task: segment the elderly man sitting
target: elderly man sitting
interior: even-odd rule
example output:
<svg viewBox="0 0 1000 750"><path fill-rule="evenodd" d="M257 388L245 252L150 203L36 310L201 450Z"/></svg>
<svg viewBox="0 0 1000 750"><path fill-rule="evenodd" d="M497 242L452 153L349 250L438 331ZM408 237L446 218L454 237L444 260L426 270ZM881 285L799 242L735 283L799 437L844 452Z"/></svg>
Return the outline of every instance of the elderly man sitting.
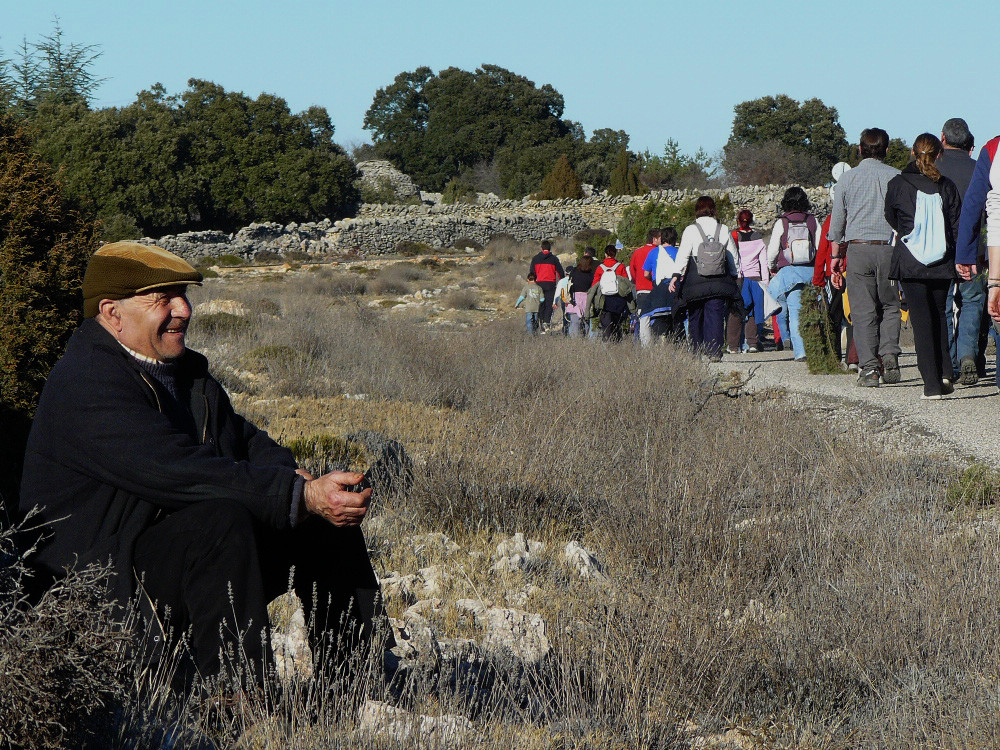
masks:
<svg viewBox="0 0 1000 750"><path fill-rule="evenodd" d="M292 453L235 412L222 386L211 376L205 356L186 348L185 337L192 315L186 286L201 283L202 275L184 260L160 248L120 241L103 247L89 261L83 284L85 319L46 382L28 442L21 492L22 511L39 506L48 529L35 558L37 567L55 579L74 566L112 562L109 596L124 606L135 594L155 643L189 630L192 663L205 677L221 672L225 652L248 657L260 680L268 652L266 603L286 589L290 578L308 613L315 611L314 647L367 641L381 607L378 586L359 525L366 515L372 490L349 491L362 477L356 473L335 472L316 478L297 468Z"/></svg>

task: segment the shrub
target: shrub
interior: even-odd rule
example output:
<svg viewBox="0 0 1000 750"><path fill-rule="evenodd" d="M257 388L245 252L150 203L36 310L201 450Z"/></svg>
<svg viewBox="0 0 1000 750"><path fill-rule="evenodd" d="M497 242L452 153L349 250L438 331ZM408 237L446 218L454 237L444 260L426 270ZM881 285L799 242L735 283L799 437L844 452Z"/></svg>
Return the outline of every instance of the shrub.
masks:
<svg viewBox="0 0 1000 750"><path fill-rule="evenodd" d="M479 295L471 289L454 290L445 295L442 301L443 305L449 309L462 310L473 310L477 309Z"/></svg>
<svg viewBox="0 0 1000 750"><path fill-rule="evenodd" d="M473 239L464 236L455 240L451 243L452 247L457 250L464 250L470 248L480 251L483 249L483 244Z"/></svg>
<svg viewBox="0 0 1000 750"><path fill-rule="evenodd" d="M107 714L126 697L127 662L122 658L131 638L112 618L112 605L104 600L104 585L109 574L105 568L92 567L72 572L30 605L23 587L31 574L15 548L15 529L0 527L0 666L7 686L0 693L0 747L43 748L77 746L93 715Z"/></svg>
<svg viewBox="0 0 1000 750"><path fill-rule="evenodd" d="M405 257L412 257L425 254L433 253L434 249L426 243L404 240L397 243L395 250L396 253Z"/></svg>
<svg viewBox="0 0 1000 750"><path fill-rule="evenodd" d="M442 193L442 203L448 204L463 203L475 203L477 199L477 194L474 186L464 181L456 177L449 180Z"/></svg>
<svg viewBox="0 0 1000 750"><path fill-rule="evenodd" d="M256 252L253 257L252 262L257 265L279 264L285 262L283 257L280 253L265 250L263 251Z"/></svg>
<svg viewBox="0 0 1000 750"><path fill-rule="evenodd" d="M829 311L823 290L809 284L801 291L801 305L799 315L799 331L804 344L809 372L813 374L846 374L847 372L841 365L833 336L840 336L840 330L834 331L829 315Z"/></svg>
<svg viewBox="0 0 1000 750"><path fill-rule="evenodd" d="M267 315L279 316L281 313L281 307L279 303L268 297L262 297L258 299L254 303L257 312Z"/></svg>
<svg viewBox="0 0 1000 750"><path fill-rule="evenodd" d="M975 462L964 470L957 480L949 485L947 491L947 499L952 507L970 506L974 508L979 508L994 505L1000 500L1000 472L980 462Z"/></svg>
<svg viewBox="0 0 1000 750"><path fill-rule="evenodd" d="M17 485L27 432L39 395L49 371L63 351L69 336L81 321L81 282L87 260L96 247L94 228L65 197L51 170L34 154L27 138L8 117L0 115L0 216L0 425L0 504L15 505Z"/></svg>
<svg viewBox="0 0 1000 750"><path fill-rule="evenodd" d="M285 345L264 345L252 349L246 352L243 356L243 362L247 365L253 367L258 367L276 361L285 361L292 360L300 355L292 347Z"/></svg>
<svg viewBox="0 0 1000 750"><path fill-rule="evenodd" d="M392 204L397 202L397 194L391 183L390 179L386 176L381 176L376 180L374 184L372 182L360 181L360 189L361 199L364 203L373 204Z"/></svg>
<svg viewBox="0 0 1000 750"><path fill-rule="evenodd" d="M223 254L213 258L215 265L222 267L236 267L244 265L246 261L243 257L233 254Z"/></svg>
<svg viewBox="0 0 1000 750"><path fill-rule="evenodd" d="M212 268L208 266L202 265L198 265L197 270L202 274L205 279L210 279L219 278L220 274Z"/></svg>
<svg viewBox="0 0 1000 750"><path fill-rule="evenodd" d="M251 322L242 316L224 312L217 312L193 317L192 322L195 327L202 329L211 334L220 334L233 335L246 332L251 328Z"/></svg>

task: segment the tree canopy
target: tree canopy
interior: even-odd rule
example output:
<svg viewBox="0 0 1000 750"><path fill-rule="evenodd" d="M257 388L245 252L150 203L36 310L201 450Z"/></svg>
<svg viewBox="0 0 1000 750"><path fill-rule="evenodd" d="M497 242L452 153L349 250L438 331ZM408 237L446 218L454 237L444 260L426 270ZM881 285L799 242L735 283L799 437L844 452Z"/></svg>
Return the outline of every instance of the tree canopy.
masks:
<svg viewBox="0 0 1000 750"><path fill-rule="evenodd" d="M820 99L814 98L799 102L784 94L746 101L736 105L731 135L724 149L723 167L729 175L738 181L751 182L767 181L813 183L826 181L831 165L847 156L848 143L836 108L825 105ZM771 166L762 173L761 169L766 162ZM759 152L766 153L766 158L759 158Z"/></svg>
<svg viewBox="0 0 1000 750"><path fill-rule="evenodd" d="M61 168L69 195L79 199L107 223L128 217L143 233L155 235L182 230L208 228L229 230L260 220L285 222L342 217L358 199L356 169L343 150L332 141L334 129L327 111L317 106L293 115L283 99L266 93L254 99L207 81L192 79L183 94L171 96L159 84L139 94L135 102L125 107L91 110L82 104L41 104L31 121L37 150L52 164Z"/></svg>
<svg viewBox="0 0 1000 750"><path fill-rule="evenodd" d="M392 84L377 91L365 117L364 127L371 131L376 152L399 166L426 189L441 190L448 181L483 164L495 164L503 190L522 194L538 187L560 153L575 154L584 134L578 124L563 120L564 98L549 83L538 87L531 80L498 66L486 64L472 72L450 67L436 74L427 66L398 74Z"/></svg>

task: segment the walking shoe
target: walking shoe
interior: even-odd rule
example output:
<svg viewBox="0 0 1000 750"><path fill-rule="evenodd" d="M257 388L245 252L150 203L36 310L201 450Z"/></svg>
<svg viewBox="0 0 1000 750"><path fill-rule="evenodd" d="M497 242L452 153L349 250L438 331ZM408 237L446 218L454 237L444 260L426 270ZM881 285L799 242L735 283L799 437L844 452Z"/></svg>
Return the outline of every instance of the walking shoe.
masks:
<svg viewBox="0 0 1000 750"><path fill-rule="evenodd" d="M979 376L976 364L973 357L963 357L960 362L960 372L958 381L961 385L968 386L974 385L978 382Z"/></svg>
<svg viewBox="0 0 1000 750"><path fill-rule="evenodd" d="M796 362L804 362L808 361L806 356L801 356L799 357L795 357L794 360Z"/></svg>
<svg viewBox="0 0 1000 750"><path fill-rule="evenodd" d="M920 397L921 400L942 400L943 396L940 394L930 395L922 394Z"/></svg>
<svg viewBox="0 0 1000 750"><path fill-rule="evenodd" d="M725 353L731 355L735 355L742 354L742 351L740 350L727 347L725 351Z"/></svg>
<svg viewBox="0 0 1000 750"><path fill-rule="evenodd" d="M860 373L857 383L857 387L879 387L879 373L877 369L870 369Z"/></svg>
<svg viewBox="0 0 1000 750"><path fill-rule="evenodd" d="M951 380L944 378L942 381L942 395L948 395L954 393L954 386Z"/></svg>
<svg viewBox="0 0 1000 750"><path fill-rule="evenodd" d="M848 371L854 372L858 372L859 370L859 365L856 363L849 363L847 366Z"/></svg>
<svg viewBox="0 0 1000 750"><path fill-rule="evenodd" d="M884 382L888 384L894 384L899 383L901 379L897 355L892 354L882 355L883 374L882 377Z"/></svg>

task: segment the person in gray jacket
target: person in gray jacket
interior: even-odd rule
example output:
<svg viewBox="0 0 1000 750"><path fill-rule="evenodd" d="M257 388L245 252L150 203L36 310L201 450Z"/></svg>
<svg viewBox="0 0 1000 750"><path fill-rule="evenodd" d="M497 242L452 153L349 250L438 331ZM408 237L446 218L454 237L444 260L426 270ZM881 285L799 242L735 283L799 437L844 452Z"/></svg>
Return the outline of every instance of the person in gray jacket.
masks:
<svg viewBox="0 0 1000 750"><path fill-rule="evenodd" d="M832 269L835 273L845 273L859 361L859 386L877 387L881 382L898 383L900 379L898 357L900 353L899 338L901 324L900 301L897 282L889 278L893 231L885 219L886 185L901 171L883 163L888 147L889 135L879 127L862 130L860 141L861 163L843 176L837 186L828 234L831 245Z"/></svg>

